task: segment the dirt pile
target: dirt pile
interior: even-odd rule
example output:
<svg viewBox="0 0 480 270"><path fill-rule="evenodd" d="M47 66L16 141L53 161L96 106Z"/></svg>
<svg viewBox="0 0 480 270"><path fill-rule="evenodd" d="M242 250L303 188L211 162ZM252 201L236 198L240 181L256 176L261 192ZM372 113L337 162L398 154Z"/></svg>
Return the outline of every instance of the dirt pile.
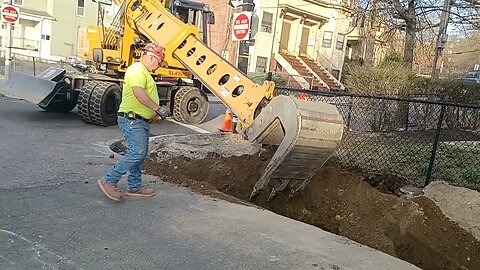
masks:
<svg viewBox="0 0 480 270"><path fill-rule="evenodd" d="M316 174L301 196L296 197L288 201L281 194L268 204L261 195L254 203L282 215L308 223L390 254L425 269L480 269L480 243L468 232L447 218L431 200L425 197L417 197L413 199L406 199L382 193L370 186L360 174L349 172L338 167L334 164L328 163ZM197 141L207 140L211 152L203 152L199 159L191 156L184 156L186 150L175 150L174 144L175 138L163 139L152 144L150 158L144 166L149 174L164 176L166 180L208 194L220 195L224 193L238 199L246 201L271 156L271 151L267 151L241 146L229 154L222 137L194 137ZM201 151L191 144L187 151L191 154ZM227 144L236 144L235 139L229 136ZM396 186L388 189L398 190ZM240 153L244 154L240 156L233 156ZM221 145L218 150L215 145ZM203 143L194 143L199 146Z"/></svg>

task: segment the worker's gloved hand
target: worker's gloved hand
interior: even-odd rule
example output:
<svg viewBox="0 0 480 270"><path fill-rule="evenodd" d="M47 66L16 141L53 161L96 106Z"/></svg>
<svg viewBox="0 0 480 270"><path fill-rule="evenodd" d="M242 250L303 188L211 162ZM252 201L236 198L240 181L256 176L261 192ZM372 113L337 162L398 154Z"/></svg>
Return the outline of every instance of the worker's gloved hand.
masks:
<svg viewBox="0 0 480 270"><path fill-rule="evenodd" d="M170 109L165 105L163 106L162 106L158 109L156 111L157 115L163 120L170 116L171 114Z"/></svg>

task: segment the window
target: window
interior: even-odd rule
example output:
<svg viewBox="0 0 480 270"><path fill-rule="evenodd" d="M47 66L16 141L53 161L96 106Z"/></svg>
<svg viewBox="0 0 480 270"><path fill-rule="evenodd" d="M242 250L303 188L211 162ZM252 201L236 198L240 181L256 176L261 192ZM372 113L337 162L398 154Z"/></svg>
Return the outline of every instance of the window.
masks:
<svg viewBox="0 0 480 270"><path fill-rule="evenodd" d="M273 15L272 13L264 12L263 13L261 25L261 31L264 32L271 33L272 31L272 25Z"/></svg>
<svg viewBox="0 0 480 270"><path fill-rule="evenodd" d="M323 37L322 43L322 47L329 48L331 47L332 42L333 32L329 31L325 31Z"/></svg>
<svg viewBox="0 0 480 270"><path fill-rule="evenodd" d="M85 16L85 0L77 0L77 10L76 12L77 16Z"/></svg>
<svg viewBox="0 0 480 270"><path fill-rule="evenodd" d="M41 38L41 39L46 40L50 40L50 35L43 35L42 33Z"/></svg>
<svg viewBox="0 0 480 270"><path fill-rule="evenodd" d="M336 45L336 49L339 50L343 50L345 41L345 35L343 34L338 34Z"/></svg>
<svg viewBox="0 0 480 270"><path fill-rule="evenodd" d="M23 6L23 0L14 0L13 3L13 5L19 6Z"/></svg>
<svg viewBox="0 0 480 270"><path fill-rule="evenodd" d="M262 57L258 56L257 58L256 65L256 72L265 73L267 69L267 64L268 58L266 57Z"/></svg>

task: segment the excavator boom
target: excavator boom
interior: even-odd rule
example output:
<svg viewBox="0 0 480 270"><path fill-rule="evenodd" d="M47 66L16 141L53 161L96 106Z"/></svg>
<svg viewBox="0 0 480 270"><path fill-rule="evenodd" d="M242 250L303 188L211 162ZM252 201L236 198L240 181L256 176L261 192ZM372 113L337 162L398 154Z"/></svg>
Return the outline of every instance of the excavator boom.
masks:
<svg viewBox="0 0 480 270"><path fill-rule="evenodd" d="M253 82L240 71L200 41L197 30L193 25L185 24L173 15L157 0L132 0L127 5L126 14L137 30L152 41L163 45L166 49L166 53L181 63L201 81L215 95L238 116L238 130L245 133L249 140L265 144L278 145L277 150L251 194L251 198L256 197L261 191L269 191L269 200L281 191L286 189L290 190L290 197L302 190L308 183L315 173L325 162L339 145L343 132L343 121L335 106L326 103L301 100L286 96L273 97L274 83L269 81L260 86Z"/></svg>
<svg viewBox="0 0 480 270"><path fill-rule="evenodd" d="M166 49L167 58L171 56L178 61L193 74L214 94L238 116L239 129L243 129L252 123L254 114L262 100L266 99L270 100L273 96L274 84L270 82L260 85L254 83L236 68L200 41L197 28L190 24L185 24L168 11L158 0L131 1L127 6L127 15L138 31L153 41L163 45Z"/></svg>

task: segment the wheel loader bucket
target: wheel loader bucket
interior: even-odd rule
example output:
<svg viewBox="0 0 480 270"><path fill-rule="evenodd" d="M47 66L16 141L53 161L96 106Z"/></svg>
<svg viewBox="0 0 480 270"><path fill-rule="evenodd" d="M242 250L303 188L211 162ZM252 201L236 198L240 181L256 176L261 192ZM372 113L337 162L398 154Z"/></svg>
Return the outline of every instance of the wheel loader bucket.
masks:
<svg viewBox="0 0 480 270"><path fill-rule="evenodd" d="M301 100L286 96L277 96L272 99L269 104L265 107L246 131L246 135L250 141L255 141L263 144L278 145L277 149L260 179L256 184L250 198L254 198L261 192L271 192L267 200L272 199L276 194L288 188L290 192L289 198L293 196L307 185L318 170L328 159L339 146L343 133L343 120L336 107L336 106L323 102Z"/></svg>
<svg viewBox="0 0 480 270"><path fill-rule="evenodd" d="M9 78L4 84L0 85L0 89L7 94L39 105L42 107L46 107L55 96L59 92L63 85L63 81L62 80L66 72L66 70L59 68L51 67L36 76L26 74L17 72L12 73Z"/></svg>

